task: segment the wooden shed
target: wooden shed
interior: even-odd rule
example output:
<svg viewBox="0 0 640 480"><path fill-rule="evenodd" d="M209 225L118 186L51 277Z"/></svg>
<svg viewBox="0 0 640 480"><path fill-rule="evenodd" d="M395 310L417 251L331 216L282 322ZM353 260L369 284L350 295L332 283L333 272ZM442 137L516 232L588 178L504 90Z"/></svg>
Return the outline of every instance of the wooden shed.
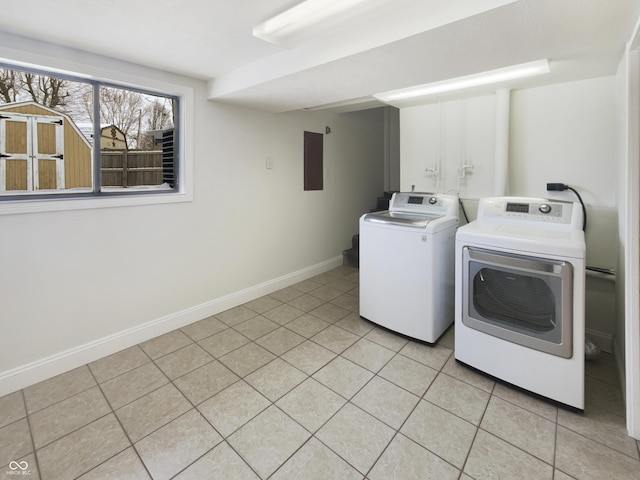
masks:
<svg viewBox="0 0 640 480"><path fill-rule="evenodd" d="M119 128L114 125L109 125L101 128L100 147L101 151L108 150L128 150L128 146L126 136Z"/></svg>
<svg viewBox="0 0 640 480"><path fill-rule="evenodd" d="M12 191L59 190L86 187L91 188L92 181L91 145L69 116L34 102L0 104L0 193L8 193Z"/></svg>

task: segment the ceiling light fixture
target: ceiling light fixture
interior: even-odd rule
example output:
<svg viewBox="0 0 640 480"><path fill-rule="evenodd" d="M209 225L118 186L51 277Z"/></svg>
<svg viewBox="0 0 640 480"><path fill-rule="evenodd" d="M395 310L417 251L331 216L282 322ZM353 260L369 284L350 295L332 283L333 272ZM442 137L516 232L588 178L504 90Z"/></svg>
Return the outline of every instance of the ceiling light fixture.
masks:
<svg viewBox="0 0 640 480"><path fill-rule="evenodd" d="M253 28L253 36L274 44L282 44L299 36L308 34L310 29L323 22L337 20L341 14L360 4L366 3L371 4L370 0L306 0L291 8L259 24Z"/></svg>
<svg viewBox="0 0 640 480"><path fill-rule="evenodd" d="M545 59L537 61L516 65L471 75L423 85L374 94L374 97L384 102L394 102L412 99L480 86L493 84L497 84L508 81L542 74L549 73L550 69L548 61Z"/></svg>

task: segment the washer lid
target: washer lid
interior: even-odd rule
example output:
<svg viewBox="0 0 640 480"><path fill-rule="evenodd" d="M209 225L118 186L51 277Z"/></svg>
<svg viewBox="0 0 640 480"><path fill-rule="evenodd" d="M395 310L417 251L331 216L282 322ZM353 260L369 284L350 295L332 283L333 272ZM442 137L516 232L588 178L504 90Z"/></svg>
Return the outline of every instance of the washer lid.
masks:
<svg viewBox="0 0 640 480"><path fill-rule="evenodd" d="M458 219L454 217L439 215L427 215L411 214L403 212L384 211L366 214L362 217L364 222L388 226L394 226L421 229L425 230L429 233L441 230L458 224Z"/></svg>

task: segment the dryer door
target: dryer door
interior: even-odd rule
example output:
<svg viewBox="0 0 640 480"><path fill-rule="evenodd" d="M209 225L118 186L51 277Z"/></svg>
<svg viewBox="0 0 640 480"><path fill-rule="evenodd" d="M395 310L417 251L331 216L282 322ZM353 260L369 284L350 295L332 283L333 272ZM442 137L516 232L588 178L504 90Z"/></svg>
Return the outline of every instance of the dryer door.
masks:
<svg viewBox="0 0 640 480"><path fill-rule="evenodd" d="M463 322L466 326L511 342L565 358L572 358L572 316L573 266L567 262L511 254L505 252L463 247Z"/></svg>

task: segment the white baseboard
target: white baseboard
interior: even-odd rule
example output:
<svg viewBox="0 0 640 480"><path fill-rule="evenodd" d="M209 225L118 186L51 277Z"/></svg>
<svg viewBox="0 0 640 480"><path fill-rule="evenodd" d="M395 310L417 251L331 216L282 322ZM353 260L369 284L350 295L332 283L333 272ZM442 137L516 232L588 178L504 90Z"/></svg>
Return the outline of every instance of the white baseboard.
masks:
<svg viewBox="0 0 640 480"><path fill-rule="evenodd" d="M323 273L342 265L342 255L329 260L219 298L165 316L108 336L0 373L0 397L94 361L158 336L242 304Z"/></svg>
<svg viewBox="0 0 640 480"><path fill-rule="evenodd" d="M613 352L613 335L594 330L586 329L585 335L594 342L602 352L611 353Z"/></svg>

